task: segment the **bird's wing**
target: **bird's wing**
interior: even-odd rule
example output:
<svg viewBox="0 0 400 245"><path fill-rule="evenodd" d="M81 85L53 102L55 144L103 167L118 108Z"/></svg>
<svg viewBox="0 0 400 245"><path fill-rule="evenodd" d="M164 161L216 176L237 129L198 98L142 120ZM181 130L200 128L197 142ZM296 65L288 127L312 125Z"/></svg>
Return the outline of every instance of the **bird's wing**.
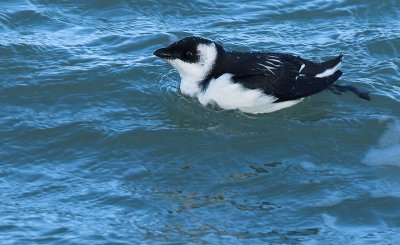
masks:
<svg viewBox="0 0 400 245"><path fill-rule="evenodd" d="M296 56L285 54L266 53L262 55L253 57L242 57L242 65L234 71L232 79L243 86L250 89L260 89L266 94L276 96L277 102L296 99L316 93L326 88L339 78L341 73L337 68L333 73L328 76L318 76L331 67L338 64L341 60L341 55L334 59L320 64L305 60Z"/></svg>

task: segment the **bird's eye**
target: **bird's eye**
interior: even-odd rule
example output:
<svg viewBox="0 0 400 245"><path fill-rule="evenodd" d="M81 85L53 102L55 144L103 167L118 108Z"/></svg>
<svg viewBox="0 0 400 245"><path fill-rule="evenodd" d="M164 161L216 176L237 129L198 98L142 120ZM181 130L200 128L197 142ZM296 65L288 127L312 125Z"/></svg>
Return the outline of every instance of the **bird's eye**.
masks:
<svg viewBox="0 0 400 245"><path fill-rule="evenodd" d="M189 51L188 51L184 54L188 57L192 57L194 55L193 52Z"/></svg>

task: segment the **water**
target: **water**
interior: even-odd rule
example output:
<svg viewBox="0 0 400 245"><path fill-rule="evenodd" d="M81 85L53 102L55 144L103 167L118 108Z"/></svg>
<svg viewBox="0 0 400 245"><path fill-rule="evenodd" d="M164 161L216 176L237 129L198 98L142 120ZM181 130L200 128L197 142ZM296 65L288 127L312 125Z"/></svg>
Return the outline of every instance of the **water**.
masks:
<svg viewBox="0 0 400 245"><path fill-rule="evenodd" d="M0 8L0 244L198 244L248 244L267 243L290 244L394 244L400 240L400 38L400 2L395 0L377 1L338 0L334 1L313 0L303 4L293 0L265 2L244 0L235 2L204 0L192 1L148 1L98 0L92 1L2 0ZM264 50L293 53L318 61L343 53L345 57L340 82L372 92L370 103L349 93L337 95L326 90L293 107L270 114L253 116L204 106L178 92L179 76L169 65L152 55L152 51L193 33L217 41L230 50Z"/></svg>

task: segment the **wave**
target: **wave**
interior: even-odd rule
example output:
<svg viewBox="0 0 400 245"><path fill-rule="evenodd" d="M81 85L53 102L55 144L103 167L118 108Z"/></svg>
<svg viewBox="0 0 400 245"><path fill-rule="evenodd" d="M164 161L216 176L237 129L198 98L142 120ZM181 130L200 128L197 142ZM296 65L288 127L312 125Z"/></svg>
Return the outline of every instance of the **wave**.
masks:
<svg viewBox="0 0 400 245"><path fill-rule="evenodd" d="M366 164L372 166L378 166L387 165L400 166L400 121L396 120L389 124L386 130L379 139L379 143L376 147L369 150L362 161Z"/></svg>

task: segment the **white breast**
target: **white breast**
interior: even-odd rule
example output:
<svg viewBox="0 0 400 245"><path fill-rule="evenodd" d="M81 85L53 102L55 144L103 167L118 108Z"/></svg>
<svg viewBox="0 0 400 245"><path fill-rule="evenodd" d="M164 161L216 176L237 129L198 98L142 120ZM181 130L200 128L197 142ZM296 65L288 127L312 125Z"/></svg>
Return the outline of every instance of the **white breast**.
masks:
<svg viewBox="0 0 400 245"><path fill-rule="evenodd" d="M301 101L303 99L274 103L272 103L278 99L276 97L267 95L260 90L248 89L239 84L232 81L232 74L224 74L216 79L212 79L207 89L203 92L196 94L201 104L205 105L210 104L215 104L224 109L238 109L246 113L258 114L259 113L268 113L292 106Z"/></svg>

